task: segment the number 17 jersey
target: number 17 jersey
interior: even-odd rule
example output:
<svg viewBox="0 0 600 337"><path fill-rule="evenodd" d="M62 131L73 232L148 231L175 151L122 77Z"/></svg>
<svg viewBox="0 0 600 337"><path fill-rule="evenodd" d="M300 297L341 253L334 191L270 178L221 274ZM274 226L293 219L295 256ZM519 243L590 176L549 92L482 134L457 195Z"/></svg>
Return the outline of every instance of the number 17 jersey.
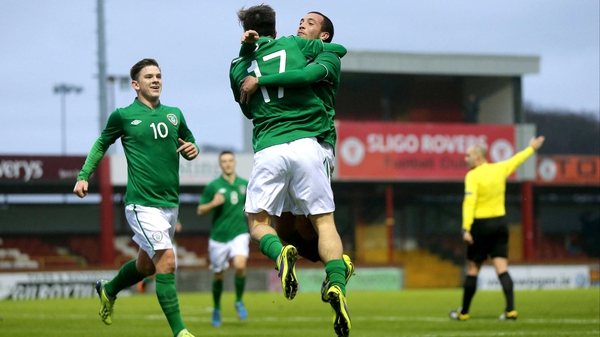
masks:
<svg viewBox="0 0 600 337"><path fill-rule="evenodd" d="M253 120L253 147L254 153L271 146L285 143L304 138L317 137L328 130L326 111L321 101L309 86L294 88L272 87L262 87L252 95L249 104L240 103L240 106L246 117ZM252 54L233 59L230 70L230 80L235 99L239 102L240 92L240 81L247 76L252 75L258 77L265 75L280 73L289 70L301 69L305 67L307 58L313 57L323 50L323 42L319 40L308 40L293 36L276 39L262 37L257 41L255 50Z"/></svg>

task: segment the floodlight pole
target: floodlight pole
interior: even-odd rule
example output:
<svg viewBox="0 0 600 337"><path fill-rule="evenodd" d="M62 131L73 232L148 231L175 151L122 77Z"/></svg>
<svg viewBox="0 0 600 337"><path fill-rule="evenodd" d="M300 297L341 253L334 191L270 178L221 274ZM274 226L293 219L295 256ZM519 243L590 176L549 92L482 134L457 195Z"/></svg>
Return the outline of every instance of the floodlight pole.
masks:
<svg viewBox="0 0 600 337"><path fill-rule="evenodd" d="M101 245L101 260L103 265L112 265L115 259L114 248L114 215L113 192L110 175L110 156L105 156L97 168L98 172L101 198L100 211L101 233L100 237ZM101 133L106 124L108 119L107 102L107 85L106 62L105 37L104 0L97 0L97 17L98 51L98 75L99 97L99 127Z"/></svg>
<svg viewBox="0 0 600 337"><path fill-rule="evenodd" d="M66 155L66 95L72 93L78 94L83 91L83 87L79 86L72 85L68 85L64 83L60 84L54 85L54 93L61 96L61 153L63 156Z"/></svg>
<svg viewBox="0 0 600 337"><path fill-rule="evenodd" d="M121 87L121 89L126 89L128 84L129 84L129 76L123 75L108 75L107 77L107 81L110 85L110 99L107 101L110 101L109 109L113 112L116 108L116 83L119 82Z"/></svg>
<svg viewBox="0 0 600 337"><path fill-rule="evenodd" d="M98 74L99 96L99 124L100 132L102 131L107 121L108 112L107 109L107 92L106 51L105 47L106 43L105 38L104 2L103 0L97 0L97 23L98 45Z"/></svg>

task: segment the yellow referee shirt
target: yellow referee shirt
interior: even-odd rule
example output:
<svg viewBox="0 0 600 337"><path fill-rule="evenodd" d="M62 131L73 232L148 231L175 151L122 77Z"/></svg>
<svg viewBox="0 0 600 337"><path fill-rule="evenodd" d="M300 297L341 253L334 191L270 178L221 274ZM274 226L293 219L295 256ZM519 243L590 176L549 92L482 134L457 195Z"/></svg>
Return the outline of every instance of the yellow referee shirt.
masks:
<svg viewBox="0 0 600 337"><path fill-rule="evenodd" d="M466 176L465 181L465 196L463 204L463 221L462 228L470 232L474 219L481 219L497 217L505 215L505 198L506 180L516 169L521 164L534 153L533 147L529 147L516 154L507 161L495 163L485 163L469 171Z"/></svg>

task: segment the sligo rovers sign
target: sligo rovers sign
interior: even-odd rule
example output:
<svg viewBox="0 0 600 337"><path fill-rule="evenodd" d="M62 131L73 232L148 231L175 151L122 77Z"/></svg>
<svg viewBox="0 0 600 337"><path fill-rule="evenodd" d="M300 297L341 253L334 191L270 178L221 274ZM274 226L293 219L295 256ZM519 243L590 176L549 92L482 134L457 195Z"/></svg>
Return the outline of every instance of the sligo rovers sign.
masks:
<svg viewBox="0 0 600 337"><path fill-rule="evenodd" d="M337 180L463 180L468 169L464 159L468 146L481 143L488 151L488 159L491 163L508 159L516 153L515 142L515 128L511 125L433 124L389 123L363 123L342 121L337 123L337 132L338 136L336 153L337 159Z"/></svg>

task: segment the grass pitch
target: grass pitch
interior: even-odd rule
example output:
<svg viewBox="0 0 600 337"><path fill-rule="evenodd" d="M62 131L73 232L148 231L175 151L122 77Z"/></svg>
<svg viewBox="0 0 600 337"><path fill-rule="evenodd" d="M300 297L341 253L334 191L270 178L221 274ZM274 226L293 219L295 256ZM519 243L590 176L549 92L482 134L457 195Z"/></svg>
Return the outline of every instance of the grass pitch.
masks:
<svg viewBox="0 0 600 337"><path fill-rule="evenodd" d="M504 307L504 298L501 291L478 291L472 304L469 321L463 322L453 321L448 318L448 311L457 308L461 303L462 289L438 290L406 290L394 292L353 292L349 287L348 303L353 325L350 336L383 337L512 336L600 336L600 289L516 291L515 296L519 319L514 322L502 322L497 320ZM0 301L0 336L49 336L126 337L171 336L171 332L159 306L154 294L135 295L117 299L112 326L105 326L98 317L99 299L66 299L23 301ZM183 319L188 328L196 337L207 336L275 336L296 337L335 336L331 321L331 311L329 305L321 302L318 293L301 293L291 302L278 293L248 292L245 296L245 303L250 317L244 322L238 320L233 307L234 294L225 292L222 301L223 327L214 329L209 322L212 309L212 297L210 293L181 293L179 298Z"/></svg>

